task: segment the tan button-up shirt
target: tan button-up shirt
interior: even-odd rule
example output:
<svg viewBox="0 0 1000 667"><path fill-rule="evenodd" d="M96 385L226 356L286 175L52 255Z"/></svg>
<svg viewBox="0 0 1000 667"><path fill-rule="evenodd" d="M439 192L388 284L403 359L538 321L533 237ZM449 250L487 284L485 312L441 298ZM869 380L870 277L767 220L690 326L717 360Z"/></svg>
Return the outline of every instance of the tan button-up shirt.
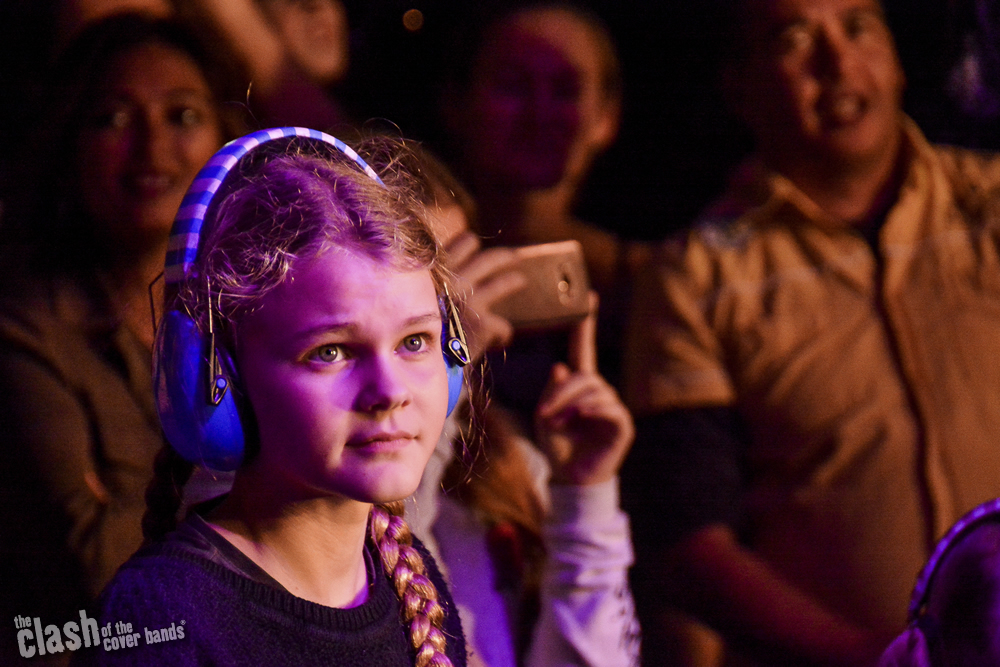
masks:
<svg viewBox="0 0 1000 667"><path fill-rule="evenodd" d="M725 198L685 240L665 243L652 270L640 279L627 356L627 401L638 414L695 406L735 406L749 425L752 440L747 455L752 547L789 580L847 617L874 628L897 629L903 625L910 590L933 542L964 512L1000 491L1000 158L929 146L916 127L907 122L905 148L910 163L900 193L879 234L877 252L859 231L836 224L789 181L756 165L746 165Z"/></svg>

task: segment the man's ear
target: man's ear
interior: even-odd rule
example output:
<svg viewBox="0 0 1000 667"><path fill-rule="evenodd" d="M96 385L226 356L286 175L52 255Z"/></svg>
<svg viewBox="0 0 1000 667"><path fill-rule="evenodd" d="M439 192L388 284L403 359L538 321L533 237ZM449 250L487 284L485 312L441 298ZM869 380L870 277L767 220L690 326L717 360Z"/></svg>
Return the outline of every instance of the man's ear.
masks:
<svg viewBox="0 0 1000 667"><path fill-rule="evenodd" d="M602 153L610 147L617 138L620 127L622 108L622 102L620 96L606 97L601 105L601 109L597 118L590 129L588 138L594 154Z"/></svg>

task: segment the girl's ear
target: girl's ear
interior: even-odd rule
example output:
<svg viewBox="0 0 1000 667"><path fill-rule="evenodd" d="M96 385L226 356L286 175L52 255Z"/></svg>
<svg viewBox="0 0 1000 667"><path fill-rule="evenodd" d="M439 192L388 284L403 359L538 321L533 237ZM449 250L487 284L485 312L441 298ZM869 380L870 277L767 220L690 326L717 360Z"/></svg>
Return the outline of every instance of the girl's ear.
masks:
<svg viewBox="0 0 1000 667"><path fill-rule="evenodd" d="M217 353L220 364L230 381L230 389L239 417L239 421L242 428L244 447L244 452L241 465L251 461L256 456L260 449L259 429L254 410L245 384L239 371L239 366L234 348L237 348L235 326L231 338L217 347Z"/></svg>
<svg viewBox="0 0 1000 667"><path fill-rule="evenodd" d="M154 393L164 434L173 447L188 461L220 471L234 470L240 465L244 452L244 433L234 396L236 392L228 389L216 395L216 372L207 361L212 342L200 332L195 322L184 311L170 310L163 316L154 352Z"/></svg>

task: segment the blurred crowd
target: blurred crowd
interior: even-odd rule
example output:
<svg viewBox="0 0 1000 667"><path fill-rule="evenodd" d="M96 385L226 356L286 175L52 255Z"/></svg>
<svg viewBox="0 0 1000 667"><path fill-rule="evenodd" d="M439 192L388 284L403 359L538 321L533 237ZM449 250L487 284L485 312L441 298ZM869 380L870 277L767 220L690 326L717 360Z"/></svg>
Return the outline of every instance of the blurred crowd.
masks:
<svg viewBox="0 0 1000 667"><path fill-rule="evenodd" d="M473 655L482 665L639 664L655 665L873 665L898 634L890 664L997 664L999 649L983 638L912 635L913 624L988 617L1000 583L982 605L933 605L906 619L911 590L938 540L969 510L1000 495L1000 349L1000 146L1000 4L990 0L730 0L684 3L271 0L4 0L0 16L0 254L0 616L62 620L88 606L141 542L146 490L161 443L150 370L168 234L181 199L200 168L222 144L252 130L288 124L322 129L347 141L384 133L414 141L457 283L475 357L486 357L490 402L478 457L443 444L411 511L411 523L451 576ZM570 240L579 242L597 299L596 360L615 432L570 460L535 449L538 407L555 363L580 360L579 342L562 327L523 331L492 310L532 278L516 273L514 247ZM582 541L595 546L578 567L609 574L588 598L577 581L553 607L581 618L588 604L603 611L577 627L551 613L553 565ZM983 581L1000 573L981 564L1000 551L994 532L984 531L960 562ZM196 474L191 493L212 496L226 481ZM0 663L19 651L12 627L0 634ZM940 585L965 590L954 566ZM962 646L966 662L934 662Z"/></svg>

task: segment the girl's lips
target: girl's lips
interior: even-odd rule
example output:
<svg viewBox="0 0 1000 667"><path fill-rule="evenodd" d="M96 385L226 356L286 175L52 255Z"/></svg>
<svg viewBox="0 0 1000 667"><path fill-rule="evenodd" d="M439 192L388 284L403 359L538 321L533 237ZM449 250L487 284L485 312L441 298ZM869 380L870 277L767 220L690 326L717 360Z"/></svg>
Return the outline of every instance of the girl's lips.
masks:
<svg viewBox="0 0 1000 667"><path fill-rule="evenodd" d="M415 436L407 432L398 431L400 432L382 432L371 434L364 434L350 439L346 444L347 447L358 449L367 449L375 451L387 451L404 447L415 440Z"/></svg>

